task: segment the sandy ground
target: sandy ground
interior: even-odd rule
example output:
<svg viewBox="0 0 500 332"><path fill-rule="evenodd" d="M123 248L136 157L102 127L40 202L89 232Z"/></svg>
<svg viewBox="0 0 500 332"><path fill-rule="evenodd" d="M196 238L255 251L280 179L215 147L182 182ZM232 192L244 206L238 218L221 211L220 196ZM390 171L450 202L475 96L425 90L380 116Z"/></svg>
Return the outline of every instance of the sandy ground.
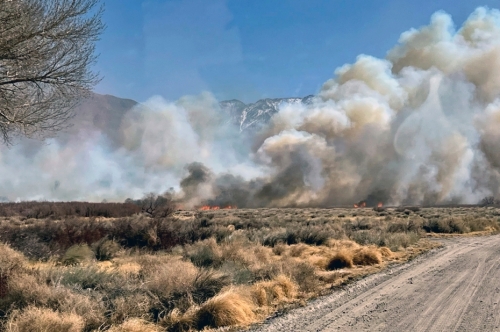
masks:
<svg viewBox="0 0 500 332"><path fill-rule="evenodd" d="M271 319L251 331L446 331L500 331L500 235L494 236L459 238L440 240L445 246L441 249L434 250L404 265L390 267L384 272L372 275L328 296L322 297L312 302L305 307L293 310L282 316Z"/></svg>

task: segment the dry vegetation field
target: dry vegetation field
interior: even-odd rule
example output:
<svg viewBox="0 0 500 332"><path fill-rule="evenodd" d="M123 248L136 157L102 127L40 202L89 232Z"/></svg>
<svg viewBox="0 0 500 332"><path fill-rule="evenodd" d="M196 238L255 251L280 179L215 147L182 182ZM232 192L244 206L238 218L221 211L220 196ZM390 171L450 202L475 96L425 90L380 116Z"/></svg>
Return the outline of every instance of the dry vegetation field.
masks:
<svg viewBox="0 0 500 332"><path fill-rule="evenodd" d="M178 211L172 214L143 214L135 204L45 203L0 204L0 328L8 332L41 331L189 331L231 326L246 326L294 306L303 305L310 299L392 264L403 262L437 245L428 237L449 234L477 234L497 232L500 228L500 209L492 207L345 209L244 209L209 211Z"/></svg>

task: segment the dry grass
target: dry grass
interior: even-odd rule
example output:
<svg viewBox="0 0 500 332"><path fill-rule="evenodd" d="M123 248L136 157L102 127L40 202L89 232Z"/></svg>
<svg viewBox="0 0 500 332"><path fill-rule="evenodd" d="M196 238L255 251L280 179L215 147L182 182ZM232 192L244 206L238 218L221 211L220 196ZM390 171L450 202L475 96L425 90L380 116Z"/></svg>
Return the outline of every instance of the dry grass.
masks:
<svg viewBox="0 0 500 332"><path fill-rule="evenodd" d="M107 331L112 332L160 332L161 330L159 326L150 322L148 322L142 319L132 318L127 320L123 323L119 325L113 326Z"/></svg>
<svg viewBox="0 0 500 332"><path fill-rule="evenodd" d="M342 249L336 253L328 260L326 268L328 270L334 270L348 268L352 268L354 264L352 251L350 251L346 249Z"/></svg>
<svg viewBox="0 0 500 332"><path fill-rule="evenodd" d="M284 302L291 302L297 297L298 291L298 285L295 283L288 277L284 275L280 275L272 280L255 283L251 288L251 295L255 302L261 307L272 307L283 303Z"/></svg>
<svg viewBox="0 0 500 332"><path fill-rule="evenodd" d="M232 290L229 290L212 298L202 305L196 314L196 328L201 330L206 327L211 327L215 328L229 326L245 326L255 322L257 317L254 312L256 308L254 303L247 297Z"/></svg>
<svg viewBox="0 0 500 332"><path fill-rule="evenodd" d="M359 265L373 265L380 264L382 261L382 256L378 248L372 247L365 247L359 249L355 251L352 259L354 264Z"/></svg>
<svg viewBox="0 0 500 332"><path fill-rule="evenodd" d="M60 313L46 308L28 307L22 311L14 311L7 322L5 331L8 332L79 332L83 331L84 325L84 321L81 316L71 313Z"/></svg>
<svg viewBox="0 0 500 332"><path fill-rule="evenodd" d="M140 215L117 219L72 218L55 221L53 217L45 220L25 219L16 216L0 219L0 241L9 242L10 246L0 243L0 323L14 331L36 330L29 322L29 317L42 316L68 323L70 330L99 331L107 328L111 331L190 331L228 326L244 326L263 319L276 311L300 303L364 275L380 271L390 262L403 262L437 246L436 242L424 240L430 234L469 236L497 232L500 228L500 209L481 208L467 209L388 209L377 211L365 209L272 209L219 211L202 213L182 211L170 218L151 218Z"/></svg>

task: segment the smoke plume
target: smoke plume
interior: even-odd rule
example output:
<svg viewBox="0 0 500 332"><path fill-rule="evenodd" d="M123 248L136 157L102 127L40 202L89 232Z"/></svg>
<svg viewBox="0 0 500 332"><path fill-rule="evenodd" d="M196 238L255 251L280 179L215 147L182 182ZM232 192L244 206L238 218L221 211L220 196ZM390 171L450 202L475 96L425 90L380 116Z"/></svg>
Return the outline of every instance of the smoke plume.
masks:
<svg viewBox="0 0 500 332"><path fill-rule="evenodd" d="M261 130L243 139L237 128L226 121L215 98L209 93L183 98L174 103L155 97L127 112L121 120L116 141L110 140L106 130L87 126L64 138L54 139L47 145L33 147L33 142L21 142L12 148L0 147L0 195L9 199L90 200L120 200L152 191L162 192L173 188L176 199L191 207L207 204L247 207L277 206L328 206L350 204L363 200L393 204L475 203L485 196L498 196L500 187L500 11L480 7L476 10L457 31L451 17L443 12L434 13L429 25L403 33L397 45L388 52L385 60L361 54L354 63L337 68L333 79L327 80L311 104L284 104Z"/></svg>

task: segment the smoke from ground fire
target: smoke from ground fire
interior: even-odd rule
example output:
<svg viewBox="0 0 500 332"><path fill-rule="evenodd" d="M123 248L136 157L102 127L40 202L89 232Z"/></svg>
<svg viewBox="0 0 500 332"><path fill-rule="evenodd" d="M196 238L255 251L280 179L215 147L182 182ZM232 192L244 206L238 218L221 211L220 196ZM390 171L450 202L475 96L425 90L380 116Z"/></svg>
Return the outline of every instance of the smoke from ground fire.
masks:
<svg viewBox="0 0 500 332"><path fill-rule="evenodd" d="M87 126L66 139L52 139L49 144L32 148L28 141L10 148L0 147L0 195L12 199L85 200L117 200L141 196L146 192L163 192L173 187L174 197L186 207L195 207L202 204L235 205L239 207L286 206L327 206L349 204L362 200L399 204L475 203L485 196L497 196L500 186L500 11L478 8L457 31L450 16L442 12L434 14L429 25L403 33L397 45L382 59L360 54L355 63L337 69L333 78L326 82L312 104L285 104L260 131L243 139L237 129L225 120L214 97L209 93L183 98L174 103L155 97L125 114L120 125L118 143L111 144L107 131Z"/></svg>

